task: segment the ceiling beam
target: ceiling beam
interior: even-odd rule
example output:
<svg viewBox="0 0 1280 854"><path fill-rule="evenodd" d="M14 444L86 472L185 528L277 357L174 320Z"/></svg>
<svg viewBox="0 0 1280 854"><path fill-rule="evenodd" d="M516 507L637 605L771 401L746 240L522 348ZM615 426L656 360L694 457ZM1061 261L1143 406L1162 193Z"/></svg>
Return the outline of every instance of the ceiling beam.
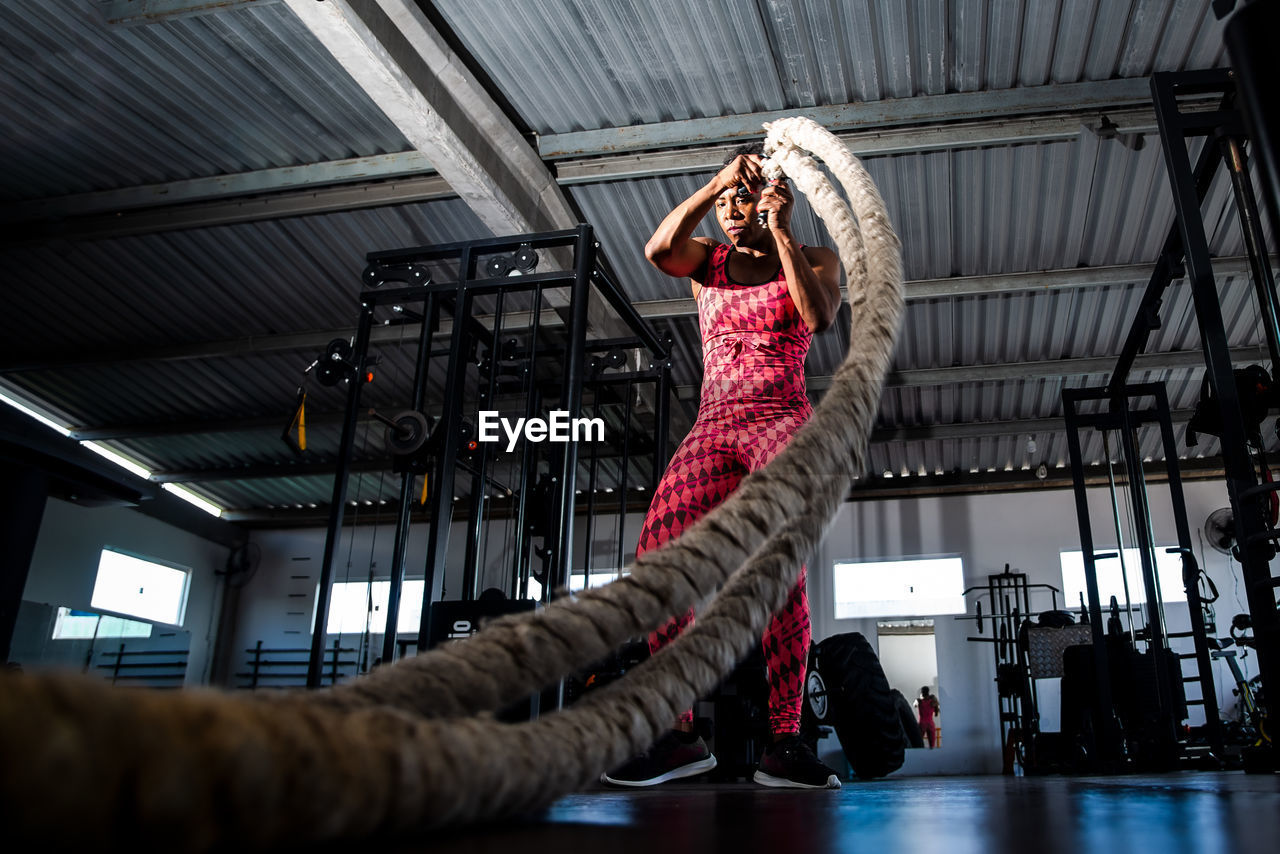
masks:
<svg viewBox="0 0 1280 854"><path fill-rule="evenodd" d="M1047 489L1071 489L1074 485L1070 468L1049 468L1047 478L1039 479L1031 469L989 472L967 472L959 470L937 474L886 477L878 475L857 480L846 500L851 501L896 498L915 498ZM1179 477L1183 481L1222 479L1225 474L1220 457L1178 460ZM1104 487L1109 485L1108 465L1091 464L1084 467L1084 480L1086 487ZM1143 463L1143 478L1148 485L1168 482L1168 470L1163 460Z"/></svg>
<svg viewBox="0 0 1280 854"><path fill-rule="evenodd" d="M1032 470L985 472L954 471L943 473L888 478L877 476L858 479L846 496L845 501L927 498L1033 490L1071 489L1073 485L1070 470L1053 468L1044 480L1037 478ZM247 526L321 526L327 523L329 516L327 505L292 508L235 509L224 511L224 519ZM1179 460L1179 474L1183 481L1219 479L1225 477L1220 458ZM1085 467L1085 483L1087 487L1104 487L1108 485L1107 466L1099 464ZM1163 462L1144 463L1144 478L1148 484L1168 482L1168 472ZM643 513L650 495L638 492L637 499L628 500L628 513ZM455 517L465 516L469 508L464 500L456 506ZM413 522L429 522L429 514L414 510ZM387 519L378 514L369 519L368 524L388 524ZM491 518L503 518L504 509L494 508Z"/></svg>
<svg viewBox="0 0 1280 854"><path fill-rule="evenodd" d="M1117 356L1075 358L899 370L891 370L885 378L884 388L894 388L946 385L973 382L1005 381L1110 374L1116 363ZM1135 360L1132 372L1204 368L1204 356L1200 349L1141 354ZM1233 363L1250 364L1258 361L1259 349L1254 346L1233 348L1230 352ZM807 391L811 394L825 391L831 387L832 377L819 375L806 378ZM698 400L700 389L695 385L680 385L675 387L678 397L683 400Z"/></svg>
<svg viewBox="0 0 1280 854"><path fill-rule="evenodd" d="M904 283L904 298L909 302L935 298L989 295L1018 292L1064 290L1092 287L1143 284L1149 280L1153 269L1152 264L1132 264L1069 268L1018 273L951 277L908 281ZM634 305L640 315L647 319L662 319L697 315L696 303L690 297L639 302ZM1249 275L1248 260L1243 255L1213 259L1215 279ZM1272 256L1273 264L1280 256Z"/></svg>
<svg viewBox="0 0 1280 854"><path fill-rule="evenodd" d="M200 469L151 471L149 481L157 484L292 478L319 477L324 476L331 477L336 473L337 462L303 462L267 463ZM356 473L389 470L391 463L390 458L383 459L351 461L348 465L348 473Z"/></svg>
<svg viewBox="0 0 1280 854"><path fill-rule="evenodd" d="M164 207L150 207L136 210L60 219L19 222L5 229L0 246L9 247L39 243L51 240L97 240L194 228L201 228L283 218L454 198L457 194L444 178L438 175L422 175L379 182L333 186L217 201L203 201Z"/></svg>
<svg viewBox="0 0 1280 854"><path fill-rule="evenodd" d="M377 195L375 182L425 176L433 171L429 160L419 151L394 153L224 175L23 201L0 206L0 224L117 213L134 209L223 200L233 197L293 190L303 187L314 189L343 183L364 182L363 195ZM438 182L420 182L418 187L435 186L437 193L453 194L441 178ZM216 219L212 211L235 210L233 205L220 207L208 206L201 209L205 218ZM316 213L331 205L331 200L316 200Z"/></svg>
<svg viewBox="0 0 1280 854"><path fill-rule="evenodd" d="M99 5L106 22L112 25L135 26L149 24L172 19L212 13L239 6L265 6L275 4L280 0L107 0Z"/></svg>
<svg viewBox="0 0 1280 854"><path fill-rule="evenodd" d="M153 362L240 357L275 352L323 350L333 338L351 339L357 330L350 328L238 338L146 350L106 353L99 351L56 358L33 358L0 363L0 375L6 374L98 366L108 363ZM1152 264L1138 264L1049 270L1020 273L918 280L905 283L905 295L908 302L926 299L1146 283L1151 274ZM696 303L688 297L634 303L639 315L647 320L696 316ZM1247 260L1241 256L1213 260L1216 277L1236 277L1248 274ZM372 329L370 341L374 345L402 342L400 324L383 324ZM503 327L508 330L526 329L532 324L531 312L512 312L504 314ZM540 326L549 328L563 325L558 313L546 308L539 319ZM445 341L452 328L450 319L443 319L437 335ZM481 324L491 324L490 316L477 316Z"/></svg>
<svg viewBox="0 0 1280 854"><path fill-rule="evenodd" d="M195 359L235 358L283 352L313 351L318 358L333 339L353 340L357 330L353 327L338 329L259 336L172 346L147 350L83 354L53 359L38 359L0 364L0 375L6 374L100 366L104 364L183 361ZM417 327L418 323L406 321L376 325L370 332L369 345L400 345L406 340L403 329L406 324ZM503 313L503 328L509 331L529 328L532 324L532 311ZM560 315L552 309L542 309L539 323L543 327L556 327L564 325ZM453 322L446 318L441 320L434 338L447 345ZM491 316L480 316L476 319L491 330Z"/></svg>
<svg viewBox="0 0 1280 854"><path fill-rule="evenodd" d="M1065 422L1061 416L1053 417L1013 420L1007 421L955 423L910 427L882 428L874 430L870 439L871 444L947 440L978 439L996 436L1039 434L1065 431ZM1173 424L1191 420L1194 410L1175 410L1169 414Z"/></svg>
<svg viewBox="0 0 1280 854"><path fill-rule="evenodd" d="M101 441L219 434L283 429L288 415L275 416L155 422L93 426L72 430L69 436L78 441ZM877 429L872 435L871 442L944 440L952 439L981 438L994 435L1011 435L1059 431L1064 428L1060 417L996 422L985 422ZM345 417L341 411L308 413L307 423L311 427L340 425ZM1173 422L1181 422L1190 419L1191 410L1172 412ZM810 377L810 388L820 379L829 386L829 377ZM371 420L370 416L362 414L357 418L360 423Z"/></svg>
<svg viewBox="0 0 1280 854"><path fill-rule="evenodd" d="M426 16L416 0L285 0L287 5L415 148L423 154L493 235L538 233L578 227L578 216L542 159ZM626 334L625 325L596 300L588 300L588 327L619 337ZM554 290L547 295L553 306L569 298ZM565 264L569 263L568 250L559 250Z"/></svg>
<svg viewBox="0 0 1280 854"><path fill-rule="evenodd" d="M976 121L963 121L925 126L836 133L837 138L860 158L988 146L1076 140L1085 128L1099 131L1103 114L1114 127L1108 126L1107 133L1125 136L1153 133L1157 128L1153 109L1136 109L1075 111L1047 117L1036 116ZM600 152L593 156L559 161L555 165L557 180L562 186L718 170L734 144L620 153ZM761 136L759 128L754 135Z"/></svg>
<svg viewBox="0 0 1280 854"><path fill-rule="evenodd" d="M960 423L874 430L869 441L874 444L979 438L992 436L1038 434L1065 431L1065 422L1060 416L1006 421ZM332 474L336 468L335 462L288 462L200 469L151 472L151 481L157 483L177 483L321 476ZM356 460L350 464L350 472L383 471L391 465L391 459ZM1176 423L1189 421L1193 413L1190 409L1171 412L1171 420ZM124 438L119 436L102 436L99 438ZM331 413L335 421L341 414Z"/></svg>
<svg viewBox="0 0 1280 854"><path fill-rule="evenodd" d="M49 239L99 239L349 209L434 200L456 196L445 179L431 173L431 160L420 151L404 152L20 202L0 207L0 222L24 223L24 227L2 239L7 244ZM1123 136L1154 132L1155 120L1151 107L1106 109L1068 104L1058 114L984 118L958 109L959 118L936 117L932 124L907 127L877 127L836 135L861 157L1073 139L1086 127L1097 129L1104 114L1110 123L1107 133ZM677 140L668 148L656 151L619 153L609 148L584 152L578 158L555 163L554 182L559 186L703 171L718 168L731 145L699 146L696 140ZM964 93L946 98L976 99L988 93ZM250 194L270 194L237 202L227 199ZM539 144L545 147L554 137L543 137ZM517 141L508 135L505 141L513 146ZM529 145L516 133L520 146Z"/></svg>
<svg viewBox="0 0 1280 854"><path fill-rule="evenodd" d="M119 213L140 208L180 206L244 196L356 183L362 184L358 195L370 204L389 204L453 196L444 181L416 185L442 187L426 198L411 196L401 183L398 190L392 180L426 176L435 173L430 161L422 152L415 150L377 155L30 200L0 206L0 224ZM866 156L1012 143L1076 138L1088 117L1074 114L844 134L839 137L860 156ZM562 186L594 181L657 176L718 168L730 145L674 151L574 160L557 164L556 181ZM1149 109L1107 114L1121 133L1145 133L1155 130L1154 112ZM196 210L211 224L220 224L218 212L235 210L234 206L207 206ZM317 197L313 212L332 210L331 198ZM184 228L201 221L185 211L179 221ZM259 210L274 212L291 208L280 205Z"/></svg>
<svg viewBox="0 0 1280 854"><path fill-rule="evenodd" d="M575 226L578 219L541 159L431 24L414 0L331 0L285 0L290 8L417 150L421 152L494 234L514 234L557 230Z"/></svg>
<svg viewBox="0 0 1280 854"><path fill-rule="evenodd" d="M596 156L632 151L680 148L761 138L763 123L791 116L808 116L834 133L909 125L938 124L954 121L1003 120L1022 115L1106 110L1130 107L1148 107L1152 101L1149 78L1121 79L935 95L704 118L544 135L538 139L538 154L549 160Z"/></svg>

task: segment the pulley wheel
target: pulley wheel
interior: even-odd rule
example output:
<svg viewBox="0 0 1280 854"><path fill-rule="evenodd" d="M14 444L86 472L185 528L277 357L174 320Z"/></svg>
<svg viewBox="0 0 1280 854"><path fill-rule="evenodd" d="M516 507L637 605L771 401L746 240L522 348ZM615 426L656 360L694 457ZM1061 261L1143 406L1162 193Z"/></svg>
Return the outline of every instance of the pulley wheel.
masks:
<svg viewBox="0 0 1280 854"><path fill-rule="evenodd" d="M385 434L385 445L393 454L403 456L412 455L422 448L430 434L430 424L427 417L418 411L406 410L395 415L392 419L393 424L387 426Z"/></svg>
<svg viewBox="0 0 1280 854"><path fill-rule="evenodd" d="M535 269L538 263L538 256L535 250L529 245L521 245L511 258L515 269L523 273L530 273Z"/></svg>
<svg viewBox="0 0 1280 854"><path fill-rule="evenodd" d="M328 343L325 355L327 361L345 361L349 359L352 354L352 347L349 341L343 338L335 338Z"/></svg>
<svg viewBox="0 0 1280 854"><path fill-rule="evenodd" d="M500 277L508 275L512 269L512 260L509 256L503 255L495 255L489 257L484 264L484 270L487 276L492 277Z"/></svg>

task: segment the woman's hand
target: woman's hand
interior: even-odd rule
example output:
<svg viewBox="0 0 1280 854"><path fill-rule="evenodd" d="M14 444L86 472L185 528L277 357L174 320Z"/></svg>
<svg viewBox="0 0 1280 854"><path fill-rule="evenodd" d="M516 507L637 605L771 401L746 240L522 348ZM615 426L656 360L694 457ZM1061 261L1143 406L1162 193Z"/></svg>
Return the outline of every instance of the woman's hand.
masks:
<svg viewBox="0 0 1280 854"><path fill-rule="evenodd" d="M739 156L722 168L713 180L716 196L725 190L744 185L752 193L765 182L761 168L761 159L758 155L750 154Z"/></svg>
<svg viewBox="0 0 1280 854"><path fill-rule="evenodd" d="M757 212L767 214L767 218L764 223L772 231L781 231L789 233L790 227L789 219L794 199L790 188L785 179L770 181L761 193L760 199L756 206Z"/></svg>

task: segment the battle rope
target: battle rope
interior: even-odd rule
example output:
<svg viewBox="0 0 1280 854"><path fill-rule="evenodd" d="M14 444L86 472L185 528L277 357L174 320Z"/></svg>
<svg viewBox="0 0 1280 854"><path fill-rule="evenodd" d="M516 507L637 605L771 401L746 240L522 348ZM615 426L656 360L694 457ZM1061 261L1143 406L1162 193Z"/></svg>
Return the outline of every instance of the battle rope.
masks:
<svg viewBox="0 0 1280 854"><path fill-rule="evenodd" d="M205 690L174 694L116 690L95 681L43 676L10 677L0 692L0 819L17 838L110 839L200 850L219 843L261 846L428 827L527 812L588 784L604 771L651 744L677 714L715 686L758 639L769 618L784 602L865 458L866 445L903 306L900 246L870 176L837 140L814 122L797 117L767 125L770 162L793 180L829 228L846 270L853 313L851 348L810 420L768 467L750 476L729 500L668 546L637 559L629 576L530 614L503 619L464 642L443 646L325 692L244 698ZM521 725L498 724L487 712L539 689L706 598L723 585L694 625L657 655L612 684L586 696L571 708ZM822 156L846 189L850 211L802 149Z"/></svg>

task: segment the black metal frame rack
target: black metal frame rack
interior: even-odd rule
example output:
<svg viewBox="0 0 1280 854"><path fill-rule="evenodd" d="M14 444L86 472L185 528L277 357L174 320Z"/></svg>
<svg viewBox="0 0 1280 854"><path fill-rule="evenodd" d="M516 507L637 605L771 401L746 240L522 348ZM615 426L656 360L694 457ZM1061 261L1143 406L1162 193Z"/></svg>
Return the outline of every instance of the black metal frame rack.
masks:
<svg viewBox="0 0 1280 854"><path fill-rule="evenodd" d="M1090 419L1075 415L1075 403L1089 398L1111 400L1111 412L1093 416L1093 426L1120 430L1136 507L1140 499L1141 469L1132 446L1134 424L1148 417L1160 422L1171 486L1186 582L1193 559L1177 471L1176 456L1164 387L1131 387L1125 384L1135 358L1145 348L1150 332L1160 326L1159 312L1164 293L1176 278L1188 279L1220 432L1221 452L1238 545L1235 554L1240 563L1255 633L1258 663L1264 684L1280 684L1280 618L1274 598L1278 581L1269 568L1280 534L1270 526L1266 507L1269 496L1280 484L1261 482L1250 452L1201 207L1220 162L1227 165L1273 369L1280 365L1280 326L1276 292L1247 162L1245 120L1237 105L1236 77L1228 68L1202 71L1153 74L1151 86L1163 152L1175 204L1176 220L1164 243L1114 371L1104 390L1064 391L1072 463L1095 628L1095 653L1099 676L1100 705L1106 706L1109 689L1104 651L1097 646L1100 630L1092 548L1082 496L1084 475L1077 429ZM1212 687L1196 585L1186 583L1208 727L1214 748L1222 749ZM1121 748L1110 716L1097 722L1100 746L1107 755L1118 756ZM1137 388L1157 399L1157 413L1135 417L1128 405ZM1187 98L1215 97L1216 109L1183 109ZM1153 557L1143 550L1143 573L1150 603ZM1193 166L1188 141L1204 139ZM1152 619L1152 647L1164 643ZM1160 683L1160 701L1167 701L1167 685ZM1138 522L1138 532L1149 531L1149 523Z"/></svg>
<svg viewBox="0 0 1280 854"><path fill-rule="evenodd" d="M1161 432L1168 486L1178 545L1169 552L1181 555L1197 675L1183 680L1200 684L1201 697L1187 702L1205 705L1205 730L1211 751L1220 756L1223 751L1223 740L1199 585L1200 572L1193 553L1170 411L1164 384L1151 383L1086 389L1065 389L1062 395L1088 602L1097 703L1093 707L1094 756L1102 764L1123 762L1127 752L1115 717L1109 712L1113 707L1111 667L1097 576L1097 560L1105 555L1096 551L1086 492L1086 479L1080 435L1083 428L1118 433L1120 456L1125 467L1132 521L1133 546L1138 549L1147 611L1147 625L1141 633L1150 662L1164 659L1170 651L1157 570L1156 545L1152 540L1151 512L1136 434L1140 425L1155 424ZM1174 686L1162 665L1153 664L1150 669L1155 689L1152 717L1156 725L1140 734L1162 754L1162 764L1173 765L1187 753L1181 739L1182 686ZM1136 409L1134 401L1153 400L1151 408ZM1133 613L1125 602L1131 638ZM1091 403L1100 404L1093 413L1080 411Z"/></svg>
<svg viewBox="0 0 1280 854"><path fill-rule="evenodd" d="M572 420L583 416L584 390L597 402L608 394L624 408L619 498L625 515L626 485L638 450L631 444L633 399L646 386L655 421L652 440L644 450L653 455L650 484L665 463L670 389L668 345L636 312L601 261L591 226L582 224L577 229L372 253L367 256L356 337L340 365L349 383L317 602L307 683L310 688L320 684L335 555L343 523L348 478L375 311L386 306L412 318L405 306L423 306L409 413L431 436L420 436L429 452L413 449L397 457L394 469L401 478L382 659L389 663L397 652L396 626L404 577L414 482L418 474L429 478L429 532L423 571L425 584L419 637L430 637L431 604L442 598L449 527L454 514L459 468L470 475L470 499L462 599L474 599L479 584L484 507L491 489L512 497L515 529L514 565L506 593L522 597L530 576L531 533L535 516L544 521L542 556L548 592L567 587L573 562L574 516L578 504L595 502L593 482L582 500L578 497L579 453L577 441L555 444L524 441L508 481L495 473L491 449L469 432L466 390L471 387L480 402L493 405L500 390L500 362L520 361L526 381L522 415L531 418L542 413L547 397ZM588 303L595 292L612 309L630 334L626 337L588 338ZM433 428L422 414L427 401L427 371L437 357L445 363L442 400L431 402L441 413ZM647 366L618 371L619 364L587 359L589 353L624 351L648 353ZM554 346L542 342L541 317L552 306L561 321ZM520 343L504 336L504 321L517 312L526 318ZM443 314L452 318L447 351L431 349ZM594 480L598 450L592 447L587 479ZM551 271L536 271L538 255L553 260ZM480 299L490 311L481 322L474 307ZM512 259L526 268L512 276ZM568 294L556 306L548 296Z"/></svg>

